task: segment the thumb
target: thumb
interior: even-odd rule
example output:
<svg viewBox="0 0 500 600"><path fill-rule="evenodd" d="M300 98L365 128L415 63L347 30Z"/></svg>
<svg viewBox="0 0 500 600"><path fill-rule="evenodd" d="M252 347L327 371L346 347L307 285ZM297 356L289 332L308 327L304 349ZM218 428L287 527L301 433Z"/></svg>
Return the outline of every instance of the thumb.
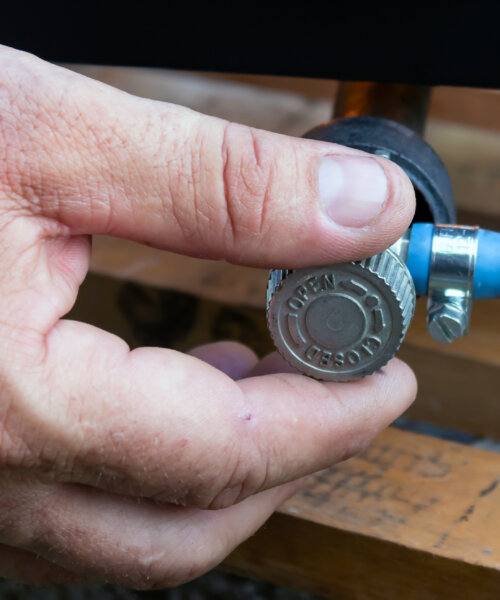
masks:
<svg viewBox="0 0 500 600"><path fill-rule="evenodd" d="M5 49L0 52L0 63L7 91L0 99L0 118L4 114L8 139L2 144L12 197L25 199L44 218L54 219L73 234L107 234L127 238L180 253L227 260L242 264L296 268L308 265L357 259L376 253L393 243L409 225L415 207L412 184L398 167L387 160L333 144L278 135L227 122L168 104L140 99L19 52Z"/></svg>

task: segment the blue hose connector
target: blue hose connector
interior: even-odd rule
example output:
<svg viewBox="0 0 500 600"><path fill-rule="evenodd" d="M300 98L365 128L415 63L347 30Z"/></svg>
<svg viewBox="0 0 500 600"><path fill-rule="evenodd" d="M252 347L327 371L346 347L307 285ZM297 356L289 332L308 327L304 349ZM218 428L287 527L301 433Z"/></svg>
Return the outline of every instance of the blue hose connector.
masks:
<svg viewBox="0 0 500 600"><path fill-rule="evenodd" d="M479 228L478 235L478 244L473 286L473 299L488 299L500 297L500 233ZM414 282L417 295L427 295L434 228L434 224L424 223L415 223L412 228L408 252L407 265Z"/></svg>

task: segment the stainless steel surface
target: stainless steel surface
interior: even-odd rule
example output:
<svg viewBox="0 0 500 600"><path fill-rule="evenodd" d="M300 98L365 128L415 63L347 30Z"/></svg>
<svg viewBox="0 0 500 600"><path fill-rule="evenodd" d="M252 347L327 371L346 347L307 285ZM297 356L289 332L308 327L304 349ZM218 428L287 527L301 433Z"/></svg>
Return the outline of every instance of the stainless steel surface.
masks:
<svg viewBox="0 0 500 600"><path fill-rule="evenodd" d="M288 271L273 270L270 274L267 297L267 317L269 330L278 350L289 363L307 375L321 380L334 381L347 381L361 378L383 367L399 348L411 320L415 304L415 292L413 282L404 262L394 250L390 249L364 261Z"/></svg>
<svg viewBox="0 0 500 600"><path fill-rule="evenodd" d="M471 310L474 275L477 252L477 241L478 227L447 225L436 225L434 229L429 274L427 313L427 328L433 339L442 343L450 343L468 332Z"/></svg>
<svg viewBox="0 0 500 600"><path fill-rule="evenodd" d="M468 318L467 311L461 307L449 302L448 303L437 305L428 316L428 331L433 339L441 343L450 343L454 340L463 336L468 327Z"/></svg>
<svg viewBox="0 0 500 600"><path fill-rule="evenodd" d="M410 240L411 236L411 227L392 245L389 249L397 254L402 261L406 264L408 256Z"/></svg>
<svg viewBox="0 0 500 600"><path fill-rule="evenodd" d="M389 150L385 149L378 149L374 151L374 153L375 155L391 160L391 153Z"/></svg>

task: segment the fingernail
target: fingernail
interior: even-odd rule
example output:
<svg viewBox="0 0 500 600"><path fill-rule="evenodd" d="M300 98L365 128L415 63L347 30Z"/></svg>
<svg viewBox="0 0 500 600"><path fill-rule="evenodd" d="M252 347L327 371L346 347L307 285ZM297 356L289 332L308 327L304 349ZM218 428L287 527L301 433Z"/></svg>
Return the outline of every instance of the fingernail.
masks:
<svg viewBox="0 0 500 600"><path fill-rule="evenodd" d="M375 159L368 157L344 156L324 156L319 171L319 187L320 197L327 215L335 222L340 225L350 227L362 227L367 225L383 211L388 198L388 182L384 170Z"/></svg>

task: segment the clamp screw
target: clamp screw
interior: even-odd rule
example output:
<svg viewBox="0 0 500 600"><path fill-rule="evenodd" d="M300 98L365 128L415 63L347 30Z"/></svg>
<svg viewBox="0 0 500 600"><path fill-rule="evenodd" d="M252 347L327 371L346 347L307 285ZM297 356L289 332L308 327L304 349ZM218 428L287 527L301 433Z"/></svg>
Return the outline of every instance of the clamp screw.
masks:
<svg viewBox="0 0 500 600"><path fill-rule="evenodd" d="M467 332L468 320L468 315L466 309L450 302L445 302L434 307L429 311L428 330L432 338L436 341L442 343L450 343L455 339L462 337Z"/></svg>
<svg viewBox="0 0 500 600"><path fill-rule="evenodd" d="M378 149L374 151L374 153L375 155L391 160L392 158L391 154L389 150L382 149Z"/></svg>

